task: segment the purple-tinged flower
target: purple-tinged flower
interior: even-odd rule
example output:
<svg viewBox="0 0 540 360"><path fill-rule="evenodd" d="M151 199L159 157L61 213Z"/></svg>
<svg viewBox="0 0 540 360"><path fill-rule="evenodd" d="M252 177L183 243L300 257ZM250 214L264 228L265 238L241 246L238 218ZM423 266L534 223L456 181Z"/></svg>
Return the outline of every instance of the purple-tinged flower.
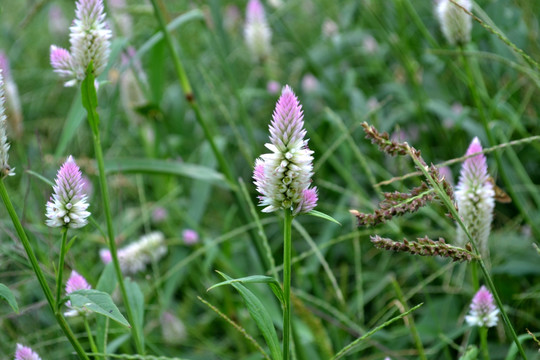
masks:
<svg viewBox="0 0 540 360"><path fill-rule="evenodd" d="M260 0L249 0L246 11L246 20L244 30L245 41L254 58L258 60L262 60L268 56L270 52L270 43L272 34L266 18L264 8Z"/></svg>
<svg viewBox="0 0 540 360"><path fill-rule="evenodd" d="M323 23L322 26L322 33L323 37L328 38L334 38L338 36L339 34L339 29L337 24L332 20L328 18L326 18Z"/></svg>
<svg viewBox="0 0 540 360"><path fill-rule="evenodd" d="M41 359L37 353L36 353L29 347L24 346L20 344L17 344L16 347L15 357L14 360L41 360Z"/></svg>
<svg viewBox="0 0 540 360"><path fill-rule="evenodd" d="M161 320L162 328L161 326L162 337L165 343L174 345L179 343L186 339L187 332L185 326L181 320L171 312L166 311L161 315Z"/></svg>
<svg viewBox="0 0 540 360"><path fill-rule="evenodd" d="M253 178L259 194L260 206L265 206L262 212L271 212L281 209L291 209L294 215L311 211L316 206L317 198L316 188L310 188L313 171L313 152L307 147L308 141L304 139L306 132L304 125L302 108L297 98L288 85L283 88L282 93L277 103L269 129L271 143L264 144L272 153L262 155L256 160Z"/></svg>
<svg viewBox="0 0 540 360"><path fill-rule="evenodd" d="M67 282L66 281L65 291L66 295L68 295L75 291L80 290L91 289L91 286L83 276L79 274L74 270L73 270ZM72 317L82 315L86 315L91 312L87 309L78 309L72 308L70 301L66 301L66 306L71 309L63 314L67 317Z"/></svg>
<svg viewBox="0 0 540 360"><path fill-rule="evenodd" d="M191 229L185 229L182 233L182 237L185 244L189 246L194 245L199 242L199 236L197 232L195 230Z"/></svg>
<svg viewBox="0 0 540 360"><path fill-rule="evenodd" d="M279 93L281 86L278 81L272 80L267 83L267 90L269 94L275 94Z"/></svg>
<svg viewBox="0 0 540 360"><path fill-rule="evenodd" d="M319 83L316 77L312 74L308 73L302 79L301 86L302 84L302 90L307 93L316 92L319 86Z"/></svg>
<svg viewBox="0 0 540 360"><path fill-rule="evenodd" d="M441 26L442 33L451 45L461 45L469 42L471 37L472 23L472 18L461 8L449 0L440 0L436 6L436 14ZM455 0L459 5L470 12L472 9L472 2L469 0Z"/></svg>
<svg viewBox="0 0 540 360"><path fill-rule="evenodd" d="M85 78L88 65L93 61L94 73L96 77L103 72L107 64L110 52L110 40L112 36L112 32L107 27L105 20L104 6L102 0L79 0L76 4L76 18L70 28L70 51L55 46L51 46L51 64L57 73L62 77L70 79L65 84L65 86L73 86Z"/></svg>
<svg viewBox="0 0 540 360"><path fill-rule="evenodd" d="M493 295L485 286L482 286L475 295L470 306L470 312L465 318L466 322L471 326L478 326L493 327L497 325L499 309L495 307Z"/></svg>
<svg viewBox="0 0 540 360"><path fill-rule="evenodd" d="M455 193L461 219L465 225L479 249L481 256L487 260L489 255L488 242L493 215L493 210L495 205L493 185L489 181L489 176L487 170L486 158L484 154L479 154L465 160L462 166L459 180ZM478 138L474 137L465 155L470 155L482 151L482 147ZM462 228L458 225L457 236L457 240L458 244L463 245L468 242L468 238Z"/></svg>
<svg viewBox="0 0 540 360"><path fill-rule="evenodd" d="M68 21L64 15L62 8L58 5L53 3L50 7L48 16L49 18L49 31L53 34L57 36L64 36L67 32L69 24Z"/></svg>
<svg viewBox="0 0 540 360"><path fill-rule="evenodd" d="M46 214L47 217L46 224L51 227L56 227L65 226L71 228L79 228L85 226L90 212L86 211L89 205L87 201L87 196L83 191L84 184L82 178L82 174L71 154L58 172L53 188L54 192L46 206L47 209Z"/></svg>
<svg viewBox="0 0 540 360"><path fill-rule="evenodd" d="M4 78L5 96L6 104L7 120L10 126L12 136L19 138L22 136L22 121L23 123L22 111L18 89L16 84L12 76L8 56L0 49L0 69L2 69Z"/></svg>
<svg viewBox="0 0 540 360"><path fill-rule="evenodd" d="M2 69L0 69L0 178L3 178L7 176L11 176L15 175L14 170L10 168L8 164L9 154L10 145L7 140L7 118L5 114L4 99L4 84L2 72Z"/></svg>
<svg viewBox="0 0 540 360"><path fill-rule="evenodd" d="M168 218L168 210L163 207L157 207L153 210L152 214L152 218L153 222L158 223L162 222Z"/></svg>
<svg viewBox="0 0 540 360"><path fill-rule="evenodd" d="M159 232L152 232L142 237L137 241L130 244L123 248L118 250L118 258L121 270L125 274L134 274L145 269L147 264L160 259L167 253L167 249L163 233ZM106 249L102 249L100 252L100 257L105 264L108 264L112 259L110 251Z"/></svg>

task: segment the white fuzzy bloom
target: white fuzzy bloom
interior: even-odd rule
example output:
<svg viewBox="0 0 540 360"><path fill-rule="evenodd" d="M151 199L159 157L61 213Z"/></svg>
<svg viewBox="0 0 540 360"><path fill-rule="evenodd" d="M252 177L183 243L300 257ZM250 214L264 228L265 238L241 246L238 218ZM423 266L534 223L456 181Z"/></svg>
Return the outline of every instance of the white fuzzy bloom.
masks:
<svg viewBox="0 0 540 360"><path fill-rule="evenodd" d="M451 45L458 45L468 43L471 37L472 23L472 17L449 0L439 0L439 1L436 7L436 14L441 26L442 33ZM472 2L469 0L455 0L456 3L470 12L472 9Z"/></svg>
<svg viewBox="0 0 540 360"><path fill-rule="evenodd" d="M137 241L130 244L123 248L118 250L118 258L122 272L125 274L134 274L145 269L148 264L154 261L157 261L163 257L167 252L164 235L160 232L152 232L142 237ZM108 263L112 260L109 250L104 249L100 251L100 256L103 262Z"/></svg>
<svg viewBox="0 0 540 360"><path fill-rule="evenodd" d="M7 118L5 114L5 109L4 102L5 104L4 93L4 84L2 72L2 69L0 69L0 178L3 178L7 176L11 176L15 175L14 171L12 170L8 164L9 153L10 145L7 141Z"/></svg>
<svg viewBox="0 0 540 360"><path fill-rule="evenodd" d="M479 249L481 254L484 259L489 259L488 239L493 216L493 211L495 204L495 193L493 189L493 185L489 182L486 159L482 153L464 161L461 169L459 181L455 194L459 210L459 214L461 218ZM467 151L466 155L470 155L482 151L482 147L478 138L475 136ZM463 246L469 241L462 228L458 225L457 236L457 243Z"/></svg>
<svg viewBox="0 0 540 360"><path fill-rule="evenodd" d="M271 48L270 42L272 34L265 15L264 7L259 0L250 0L247 6L246 13L246 19L244 33L246 43L254 58L260 60L265 58L269 55Z"/></svg>

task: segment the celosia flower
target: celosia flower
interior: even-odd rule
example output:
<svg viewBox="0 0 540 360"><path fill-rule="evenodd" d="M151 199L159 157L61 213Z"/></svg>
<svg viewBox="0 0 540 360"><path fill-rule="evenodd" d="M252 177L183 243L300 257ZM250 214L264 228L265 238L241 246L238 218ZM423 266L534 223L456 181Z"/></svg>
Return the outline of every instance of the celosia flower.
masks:
<svg viewBox="0 0 540 360"><path fill-rule="evenodd" d="M53 188L54 192L46 206L47 210L45 215L50 219L46 220L46 224L51 227L55 227L66 226L70 228L79 228L85 226L90 212L86 211L89 205L87 201L87 196L83 191L84 185L81 172L74 160L70 155L58 172Z"/></svg>
<svg viewBox="0 0 540 360"><path fill-rule="evenodd" d="M66 284L65 288L66 296L77 290L90 289L93 287L89 284L84 277L73 270ZM66 301L66 306L71 309L63 314L67 317L72 317L80 315L86 315L91 311L87 310L75 309L71 308L71 304L70 301Z"/></svg>
<svg viewBox="0 0 540 360"><path fill-rule="evenodd" d="M160 259L166 254L167 250L163 233L159 232L152 232L142 237L137 241L130 244L123 248L118 250L118 258L122 272L125 274L133 274L138 272L144 270L147 264ZM110 251L106 249L102 249L100 252L100 257L105 264L108 264L112 259Z"/></svg>
<svg viewBox="0 0 540 360"><path fill-rule="evenodd" d="M475 295L470 306L470 313L465 318L466 322L471 326L479 326L492 327L497 325L499 309L495 307L493 295L485 286L482 286Z"/></svg>
<svg viewBox="0 0 540 360"><path fill-rule="evenodd" d="M199 240L199 236L197 232L195 230L189 229L185 229L182 233L182 237L184 241L184 244L188 245L192 245L196 244Z"/></svg>
<svg viewBox="0 0 540 360"><path fill-rule="evenodd" d="M264 144L272 153L262 155L256 160L253 178L259 194L260 206L265 206L262 212L271 212L281 209L291 209L294 215L311 211L317 204L317 188L310 188L313 171L313 152L307 146L308 141L304 139L306 132L304 128L303 113L301 105L289 86L285 86L275 108L272 121L269 127L271 143Z"/></svg>
<svg viewBox="0 0 540 360"><path fill-rule="evenodd" d="M267 90L269 94L277 94L280 90L280 86L279 82L275 81L276 80L272 80L267 83Z"/></svg>
<svg viewBox="0 0 540 360"><path fill-rule="evenodd" d="M245 41L254 58L260 60L266 58L270 52L271 31L266 19L265 12L263 6L259 0L249 0L246 11L246 21L244 31Z"/></svg>
<svg viewBox="0 0 540 360"><path fill-rule="evenodd" d="M7 120L11 128L11 135L20 138L22 135L22 111L18 89L16 84L12 76L8 57L4 52L0 50L0 69L2 69L4 78L5 96L6 104Z"/></svg>
<svg viewBox="0 0 540 360"><path fill-rule="evenodd" d="M96 77L103 72L107 64L110 52L110 39L112 35L105 22L105 16L103 2L102 0L79 0L76 4L76 18L70 28L70 51L51 45L51 64L57 73L62 77L70 79L65 84L65 86L73 86L85 78L88 65L93 61L94 74Z"/></svg>
<svg viewBox="0 0 540 360"><path fill-rule="evenodd" d="M464 161L461 169L459 181L455 193L460 216L476 244L482 256L487 260L488 256L488 239L493 216L493 211L495 204L494 198L495 194L492 183L489 182L489 176L487 170L486 158L483 154L479 154ZM467 150L466 155L470 155L482 151L482 147L478 138L475 137ZM458 225L457 236L457 240L458 244L462 245L469 241L462 228Z"/></svg>
<svg viewBox="0 0 540 360"><path fill-rule="evenodd" d="M20 344L17 344L16 347L15 357L14 360L41 360L41 359L38 354L34 352L31 348L24 346Z"/></svg>
<svg viewBox="0 0 540 360"><path fill-rule="evenodd" d="M461 8L449 0L439 0L436 10L436 14L440 23L443 34L451 45L459 45L464 44L470 41L472 26L472 18ZM459 5L470 12L472 9L472 2L469 0L455 0Z"/></svg>
<svg viewBox="0 0 540 360"><path fill-rule="evenodd" d="M11 176L15 175L14 170L10 168L8 164L9 152L10 145L7 141L7 126L4 103L4 83L3 78L2 71L0 68L0 178L3 178L7 176Z"/></svg>
<svg viewBox="0 0 540 360"><path fill-rule="evenodd" d="M163 207L157 207L153 210L152 214L152 218L153 222L158 223L165 221L168 217L168 210Z"/></svg>

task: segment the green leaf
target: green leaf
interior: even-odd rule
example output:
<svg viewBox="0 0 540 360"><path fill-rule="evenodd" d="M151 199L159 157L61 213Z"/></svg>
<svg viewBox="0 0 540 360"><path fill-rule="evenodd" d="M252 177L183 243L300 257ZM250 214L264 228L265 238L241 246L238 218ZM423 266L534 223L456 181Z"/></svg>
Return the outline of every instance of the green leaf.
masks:
<svg viewBox="0 0 540 360"><path fill-rule="evenodd" d="M254 320L262 334L270 350L273 360L282 360L282 354L280 345L275 328L274 327L272 319L262 302L249 290L238 282L234 282L229 283L240 293L253 320ZM234 280L227 275L218 271L219 274L227 280Z"/></svg>
<svg viewBox="0 0 540 360"><path fill-rule="evenodd" d="M339 225L341 225L342 224L329 215L326 214L315 210L311 210L311 211L305 214L317 217L322 218L331 222L333 222Z"/></svg>
<svg viewBox="0 0 540 360"><path fill-rule="evenodd" d="M106 316L115 321L125 326L130 327L130 325L114 303L110 295L102 291L91 289L86 289L82 290L78 290L71 293L67 296L69 299L73 308L84 310L87 309L93 312Z"/></svg>
<svg viewBox="0 0 540 360"><path fill-rule="evenodd" d="M15 297L9 288L5 285L0 283L0 297L5 299L11 307L16 313L19 313L19 310Z"/></svg>
<svg viewBox="0 0 540 360"><path fill-rule="evenodd" d="M259 275L250 276L236 279L228 280L214 285L207 289L207 292L215 288L225 285L231 285L234 283L264 283L268 284L280 302L284 305L284 295L280 283L274 278L269 276Z"/></svg>
<svg viewBox="0 0 540 360"><path fill-rule="evenodd" d="M477 347L475 346L469 346L467 349L467 350L464 355L460 357L459 360L477 360L479 352Z"/></svg>
<svg viewBox="0 0 540 360"><path fill-rule="evenodd" d="M107 293L111 295L116 287L117 283L117 278L113 262L106 265L99 279L97 284L96 289Z"/></svg>
<svg viewBox="0 0 540 360"><path fill-rule="evenodd" d="M123 173L146 173L163 174L183 176L199 180L214 182L222 186L227 186L224 176L220 173L210 168L198 165L173 161L154 159L126 158L118 158L116 159L108 159L105 165L105 169L106 173L122 172Z"/></svg>
<svg viewBox="0 0 540 360"><path fill-rule="evenodd" d="M129 279L126 279L125 284L126 291L129 303L130 303L133 309L133 313L134 317L133 322L133 326L138 328L137 334L139 334L140 338L140 342L144 348L144 337L143 333L144 319L144 296L140 288L137 283Z"/></svg>

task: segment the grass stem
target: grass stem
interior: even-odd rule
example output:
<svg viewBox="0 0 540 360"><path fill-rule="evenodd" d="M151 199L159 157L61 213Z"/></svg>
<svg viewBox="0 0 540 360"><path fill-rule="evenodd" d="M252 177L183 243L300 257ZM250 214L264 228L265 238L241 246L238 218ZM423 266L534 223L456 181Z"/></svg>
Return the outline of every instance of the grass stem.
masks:
<svg viewBox="0 0 540 360"><path fill-rule="evenodd" d="M59 263L57 271L56 288L57 292L56 293L56 308L58 312L61 306L60 303L62 287L62 282L64 262L66 251L67 236L67 232L68 228L64 226L62 229L62 235L60 255L59 259Z"/></svg>
<svg viewBox="0 0 540 360"><path fill-rule="evenodd" d="M290 355L290 346L291 314L291 264L292 242L291 236L292 224L292 214L290 209L286 209L284 212L285 216L284 217L284 261L283 282L285 305L283 315L283 359L288 360Z"/></svg>

